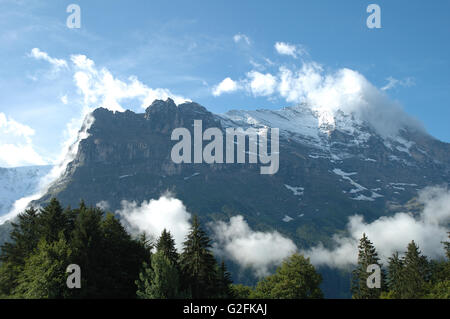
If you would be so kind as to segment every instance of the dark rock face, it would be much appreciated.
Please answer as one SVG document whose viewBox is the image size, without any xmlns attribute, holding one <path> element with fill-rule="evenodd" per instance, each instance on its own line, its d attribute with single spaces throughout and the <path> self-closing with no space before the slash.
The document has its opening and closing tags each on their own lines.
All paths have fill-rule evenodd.
<svg viewBox="0 0 450 319">
<path fill-rule="evenodd" d="M 171 130 L 183 126 L 193 133 L 193 120 L 202 120 L 204 130 L 209 127 L 224 128 L 244 123 L 237 120 L 215 115 L 196 103 L 186 103 L 176 106 L 172 99 L 166 101 L 156 100 L 142 115 L 130 111 L 114 113 L 102 108 L 93 111 L 95 121 L 89 130 L 89 137 L 82 141 L 75 159 L 61 178 L 39 202 L 46 202 L 54 195 L 65 205 L 76 205 L 82 199 L 92 206 L 101 201 L 107 201 L 112 211 L 119 209 L 123 200 L 140 202 L 157 198 L 168 190 L 184 202 L 190 212 L 196 213 L 205 221 L 216 219 L 226 219 L 237 214 L 242 214 L 253 228 L 260 229 L 276 229 L 294 240 L 299 247 L 306 247 L 322 241 L 326 244 L 333 233 L 344 230 L 349 215 L 363 214 L 368 222 L 394 212 L 416 195 L 418 190 L 428 185 L 447 184 L 450 180 L 450 145 L 439 141 L 423 133 L 405 130 L 401 131 L 402 138 L 412 143 L 407 152 L 398 147 L 386 147 L 386 141 L 367 126 L 358 124 L 358 133 L 369 136 L 363 143 L 355 142 L 355 135 L 339 128 L 331 129 L 320 136 L 326 148 L 319 148 L 309 142 L 309 138 L 286 130 L 280 137 L 280 161 L 278 174 L 272 175 L 260 175 L 260 164 L 228 164 L 174 164 L 170 156 L 173 145 L 178 141 L 171 141 Z M 290 120 L 288 115 L 282 120 Z"/>
</svg>

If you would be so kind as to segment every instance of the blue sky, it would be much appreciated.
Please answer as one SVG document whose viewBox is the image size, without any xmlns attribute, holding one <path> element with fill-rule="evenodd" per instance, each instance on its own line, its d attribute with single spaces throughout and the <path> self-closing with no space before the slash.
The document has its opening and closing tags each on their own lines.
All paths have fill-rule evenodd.
<svg viewBox="0 0 450 319">
<path fill-rule="evenodd" d="M 111 99 L 104 96 L 89 101 L 74 77 L 77 72 L 83 72 L 89 76 L 102 70 L 125 85 L 132 85 L 134 78 L 147 94 L 150 89 L 162 88 L 174 95 L 191 99 L 218 113 L 233 109 L 275 108 L 295 104 L 293 100 L 265 86 L 256 90 L 249 88 L 252 78 L 249 73 L 276 77 L 282 67 L 296 71 L 303 65 L 320 65 L 321 75 L 333 74 L 345 68 L 355 71 L 394 101 L 398 101 L 408 113 L 420 120 L 430 134 L 444 141 L 450 142 L 448 123 L 450 116 L 450 41 L 449 1 L 189 1 L 96 1 L 92 0 L 48 1 L 0 0 L 0 128 L 4 116 L 0 142 L 0 166 L 12 166 L 55 161 L 70 133 L 67 124 L 75 128 L 86 104 L 91 107 Z M 70 29 L 66 26 L 67 6 L 73 2 L 81 7 L 81 29 Z M 367 7 L 372 2 L 381 7 L 381 29 L 369 29 L 366 25 Z M 143 98 L 128 93 L 116 99 L 122 107 L 142 112 Z M 228 77 L 238 88 L 229 92 L 213 94 L 218 85 Z M 73 57 L 82 55 L 94 63 L 95 71 L 87 70 L 87 64 L 74 66 Z M 295 49 L 294 54 L 280 54 L 275 47 L 278 42 Z M 98 80 L 104 84 L 105 77 Z"/>
</svg>

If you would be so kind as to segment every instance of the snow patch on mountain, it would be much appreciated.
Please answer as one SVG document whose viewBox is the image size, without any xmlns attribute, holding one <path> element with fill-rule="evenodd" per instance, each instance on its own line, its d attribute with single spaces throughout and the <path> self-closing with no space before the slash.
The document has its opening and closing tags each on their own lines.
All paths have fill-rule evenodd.
<svg viewBox="0 0 450 319">
<path fill-rule="evenodd" d="M 294 196 L 302 196 L 304 193 L 304 188 L 302 187 L 296 186 L 298 187 L 294 186 L 291 186 L 287 184 L 284 184 L 284 186 L 288 189 L 292 191 Z"/>
</svg>

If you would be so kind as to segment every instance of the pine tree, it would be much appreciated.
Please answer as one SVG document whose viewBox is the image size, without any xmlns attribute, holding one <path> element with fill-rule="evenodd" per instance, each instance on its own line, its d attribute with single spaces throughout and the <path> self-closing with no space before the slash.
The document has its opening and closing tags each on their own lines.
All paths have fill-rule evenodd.
<svg viewBox="0 0 450 319">
<path fill-rule="evenodd" d="M 101 243 L 103 247 L 102 251 L 97 257 L 100 263 L 99 266 L 102 270 L 98 283 L 102 287 L 98 293 L 103 298 L 128 298 L 135 297 L 136 290 L 134 282 L 138 275 L 141 266 L 142 260 L 146 260 L 150 255 L 146 253 L 146 249 L 136 241 L 131 238 L 122 225 L 110 212 L 101 222 L 100 227 L 102 235 Z"/>
<path fill-rule="evenodd" d="M 390 298 L 398 299 L 401 298 L 403 287 L 402 287 L 404 279 L 403 278 L 403 266 L 404 268 L 403 260 L 399 256 L 397 251 L 393 256 L 389 258 L 388 267 L 387 283 L 387 287 L 389 292 L 387 296 Z"/>
<path fill-rule="evenodd" d="M 222 261 L 219 268 L 218 266 L 217 273 L 216 294 L 216 298 L 227 299 L 235 298 L 234 297 L 233 292 L 231 288 L 232 282 L 231 275 L 228 271 L 226 267 L 225 263 L 222 259 Z"/>
<path fill-rule="evenodd" d="M 213 255 L 210 250 L 211 247 L 210 240 L 204 231 L 200 227 L 197 216 L 194 216 L 191 228 L 186 240 L 183 245 L 183 251 L 180 257 L 180 265 L 183 276 L 185 280 L 184 284 L 186 289 L 191 292 L 193 298 L 209 298 L 214 296 L 215 290 L 214 285 L 216 277 L 216 267 L 217 263 Z"/>
<path fill-rule="evenodd" d="M 16 223 L 11 223 L 13 228 L 10 234 L 11 242 L 8 242 L 1 246 L 1 250 L 0 261 L 4 262 L 9 261 L 18 264 L 23 264 L 26 257 L 36 248 L 39 241 L 38 218 L 37 210 L 31 208 L 22 213 L 17 216 L 18 222 Z"/>
<path fill-rule="evenodd" d="M 403 260 L 404 266 L 402 270 L 402 287 L 401 298 L 411 299 L 414 298 L 420 298 L 424 296 L 427 282 L 430 278 L 430 272 L 429 263 L 426 257 L 422 255 L 418 247 L 413 240 L 409 245 L 408 243 L 407 251 Z"/>
<path fill-rule="evenodd" d="M 45 239 L 48 242 L 57 241 L 59 233 L 63 231 L 67 239 L 68 231 L 68 222 L 66 214 L 63 213 L 63 209 L 59 202 L 56 198 L 52 198 L 49 204 L 45 208 L 41 209 L 39 216 L 40 233 L 40 237 Z"/>
<path fill-rule="evenodd" d="M 12 292 L 17 283 L 18 276 L 23 269 L 26 259 L 33 251 L 37 246 L 39 241 L 38 220 L 38 213 L 34 208 L 30 208 L 17 216 L 17 223 L 12 223 L 12 230 L 10 234 L 11 242 L 8 242 L 1 246 L 0 263 L 0 295 L 12 295 Z"/>
<path fill-rule="evenodd" d="M 369 288 L 367 284 L 367 278 L 371 275 L 367 271 L 368 266 L 374 264 L 381 266 L 378 255 L 374 246 L 368 238 L 365 233 L 361 239 L 358 247 L 359 251 L 358 256 L 358 263 L 356 269 L 352 273 L 352 288 L 351 286 L 352 297 L 356 299 L 377 299 L 380 297 L 384 284 L 384 277 L 381 273 L 381 288 Z"/>
<path fill-rule="evenodd" d="M 175 247 L 175 242 L 170 232 L 165 229 L 164 229 L 156 244 L 156 248 L 157 252 L 160 252 L 164 254 L 174 265 L 178 265 L 179 259 L 179 255 Z"/>
<path fill-rule="evenodd" d="M 72 243 L 74 259 L 74 263 L 79 265 L 83 273 L 82 280 L 82 288 L 76 290 L 76 296 L 84 298 L 97 298 L 101 297 L 101 287 L 108 280 L 103 276 L 104 272 L 101 262 L 104 254 L 104 246 L 102 242 L 103 234 L 101 227 L 102 213 L 99 209 L 89 208 L 81 206 L 75 222 L 75 227 L 72 236 Z"/>
</svg>

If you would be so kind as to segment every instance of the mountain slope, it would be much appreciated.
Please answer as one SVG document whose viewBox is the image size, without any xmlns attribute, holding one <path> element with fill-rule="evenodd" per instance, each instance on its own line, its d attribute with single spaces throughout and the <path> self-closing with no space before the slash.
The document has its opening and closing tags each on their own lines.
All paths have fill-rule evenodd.
<svg viewBox="0 0 450 319">
<path fill-rule="evenodd" d="M 6 168 L 0 168 L 0 217 L 10 211 L 15 201 L 23 197 L 31 195 L 37 190 L 41 178 L 48 174 L 52 168 L 52 166 L 26 166 L 28 167 Z"/>
<path fill-rule="evenodd" d="M 243 214 L 252 226 L 261 229 L 274 228 L 289 236 L 300 246 L 308 246 L 321 241 L 328 242 L 331 233 L 345 229 L 347 217 L 362 212 L 368 221 L 393 213 L 397 207 L 416 195 L 418 190 L 428 185 L 448 183 L 450 174 L 450 145 L 434 139 L 425 133 L 401 127 L 397 136 L 383 137 L 375 132 L 368 123 L 357 120 L 353 116 L 339 112 L 330 120 L 329 115 L 320 113 L 302 105 L 279 110 L 233 111 L 220 115 L 214 115 L 196 103 L 186 103 L 176 106 L 171 99 L 166 101 L 155 101 L 142 115 L 130 111 L 114 113 L 105 109 L 98 109 L 93 112 L 94 122 L 88 131 L 90 136 L 81 142 L 76 158 L 68 167 L 65 173 L 39 202 L 46 202 L 54 195 L 66 205 L 76 205 L 81 198 L 93 205 L 101 201 L 107 201 L 111 210 L 120 209 L 122 200 L 139 202 L 159 197 L 163 192 L 170 191 L 185 203 L 190 211 L 198 213 L 205 220 L 226 218 L 237 213 Z M 209 127 L 217 127 L 223 130 L 228 127 L 280 127 L 280 168 L 276 175 L 261 175 L 258 164 L 174 164 L 169 154 L 176 141 L 171 141 L 170 134 L 175 127 L 186 127 L 193 133 L 193 121 L 202 119 L 204 130 Z"/>
</svg>

